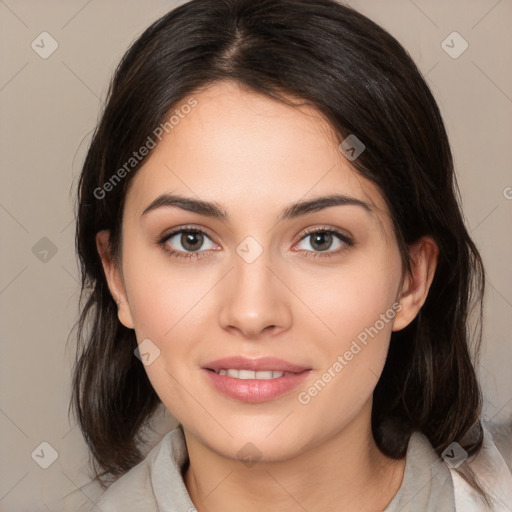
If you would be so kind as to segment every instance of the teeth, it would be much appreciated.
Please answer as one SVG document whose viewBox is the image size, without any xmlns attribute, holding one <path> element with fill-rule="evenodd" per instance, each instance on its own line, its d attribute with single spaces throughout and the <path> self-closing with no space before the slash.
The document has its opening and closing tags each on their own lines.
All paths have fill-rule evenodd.
<svg viewBox="0 0 512 512">
<path fill-rule="evenodd" d="M 226 376 L 243 380 L 251 379 L 260 380 L 266 380 L 289 376 L 294 375 L 294 372 L 287 372 L 267 370 L 268 371 L 256 371 L 241 369 L 223 369 L 219 370 L 214 370 L 218 375 Z"/>
</svg>

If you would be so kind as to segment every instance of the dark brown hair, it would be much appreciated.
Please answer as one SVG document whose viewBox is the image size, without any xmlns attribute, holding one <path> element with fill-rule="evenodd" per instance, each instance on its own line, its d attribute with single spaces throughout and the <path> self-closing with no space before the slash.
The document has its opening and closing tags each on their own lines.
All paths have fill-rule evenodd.
<svg viewBox="0 0 512 512">
<path fill-rule="evenodd" d="M 141 461 L 142 430 L 160 403 L 139 360 L 133 355 L 137 344 L 134 331 L 124 327 L 117 318 L 117 307 L 110 293 L 94 241 L 99 230 L 110 229 L 112 255 L 120 256 L 121 221 L 126 191 L 143 160 L 104 194 L 97 194 L 178 105 L 203 88 L 220 81 L 229 80 L 283 102 L 296 106 L 291 97 L 317 109 L 329 122 L 340 141 L 352 133 L 366 145 L 365 151 L 352 163 L 356 171 L 377 185 L 389 207 L 405 270 L 410 271 L 408 246 L 424 235 L 432 235 L 439 248 L 438 266 L 426 301 L 417 317 L 403 330 L 393 333 L 386 364 L 374 392 L 372 423 L 373 434 L 381 451 L 394 459 L 404 457 L 412 431 L 423 431 L 439 455 L 451 442 L 458 441 L 470 455 L 477 453 L 484 437 L 480 420 L 481 396 L 472 361 L 476 362 L 480 342 L 484 275 L 481 258 L 465 227 L 448 139 L 437 104 L 423 77 L 404 48 L 382 28 L 355 10 L 331 0 L 194 0 L 179 6 L 152 24 L 130 47 L 118 67 L 110 85 L 106 105 L 86 157 L 78 186 L 76 247 L 80 263 L 83 305 L 78 325 L 78 352 L 74 373 L 72 406 L 94 459 L 96 478 L 102 483 L 116 478 Z M 475 328 L 470 330 L 470 312 L 476 311 Z"/>
</svg>

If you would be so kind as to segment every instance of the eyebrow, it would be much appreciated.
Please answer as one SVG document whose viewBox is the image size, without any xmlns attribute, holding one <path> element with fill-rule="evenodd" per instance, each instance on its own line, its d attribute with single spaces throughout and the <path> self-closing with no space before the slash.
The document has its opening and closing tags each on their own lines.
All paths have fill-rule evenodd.
<svg viewBox="0 0 512 512">
<path fill-rule="evenodd" d="M 225 209 L 219 203 L 195 199 L 168 193 L 159 196 L 146 207 L 141 216 L 142 217 L 150 212 L 162 207 L 174 207 L 223 221 L 229 221 L 229 216 Z M 359 206 L 369 213 L 373 213 L 373 207 L 368 203 L 356 198 L 336 193 L 321 197 L 297 202 L 286 207 L 281 213 L 277 222 L 296 218 L 331 207 L 348 205 Z"/>
</svg>

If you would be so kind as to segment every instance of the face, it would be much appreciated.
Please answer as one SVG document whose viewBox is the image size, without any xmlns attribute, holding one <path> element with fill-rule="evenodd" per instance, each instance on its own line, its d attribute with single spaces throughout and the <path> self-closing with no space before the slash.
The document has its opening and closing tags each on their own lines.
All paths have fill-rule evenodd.
<svg viewBox="0 0 512 512">
<path fill-rule="evenodd" d="M 267 460 L 285 459 L 302 452 L 356 424 L 369 424 L 372 394 L 385 362 L 391 331 L 402 327 L 415 313 L 407 303 L 396 306 L 402 294 L 402 263 L 385 202 L 374 185 L 357 174 L 340 150 L 327 122 L 313 109 L 287 106 L 229 83 L 217 84 L 194 96 L 198 104 L 162 139 L 133 179 L 126 198 L 122 227 L 122 267 L 105 266 L 112 294 L 120 299 L 119 320 L 134 331 L 147 361 L 146 373 L 165 406 L 193 435 L 217 453 L 234 458 L 245 443 L 252 442 Z M 292 206 L 336 195 L 338 200 L 301 208 Z M 160 198 L 166 194 L 189 199 L 188 203 Z M 201 209 L 196 201 L 213 203 Z"/>
</svg>

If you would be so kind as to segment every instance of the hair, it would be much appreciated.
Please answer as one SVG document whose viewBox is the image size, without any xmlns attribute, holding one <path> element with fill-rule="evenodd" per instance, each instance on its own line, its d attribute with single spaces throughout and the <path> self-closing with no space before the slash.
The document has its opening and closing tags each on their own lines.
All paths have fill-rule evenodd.
<svg viewBox="0 0 512 512">
<path fill-rule="evenodd" d="M 437 268 L 426 301 L 415 319 L 403 330 L 392 333 L 386 364 L 374 391 L 372 431 L 380 451 L 392 458 L 404 458 L 412 432 L 422 431 L 439 455 L 455 440 L 471 455 L 479 452 L 484 433 L 480 418 L 482 399 L 473 364 L 477 363 L 482 334 L 483 298 L 485 279 L 481 258 L 465 226 L 450 146 L 439 109 L 429 88 L 407 51 L 380 26 L 351 8 L 331 0 L 192 0 L 170 11 L 147 28 L 124 55 L 110 83 L 105 107 L 82 166 L 77 198 L 76 248 L 81 272 L 81 288 L 77 356 L 74 368 L 72 406 L 93 458 L 95 477 L 104 487 L 107 479 L 116 479 L 142 460 L 143 428 L 161 403 L 135 353 L 137 345 L 135 332 L 119 323 L 116 304 L 110 293 L 94 238 L 100 230 L 109 230 L 111 257 L 120 262 L 121 226 L 125 195 L 144 158 L 102 198 L 98 192 L 149 138 L 178 104 L 207 87 L 226 80 L 292 106 L 309 105 L 326 118 L 340 141 L 353 133 L 367 148 L 352 164 L 355 171 L 376 185 L 387 203 L 405 271 L 411 271 L 409 246 L 426 234 L 432 236 L 439 249 Z M 457 471 L 485 496 L 475 476 L 464 463 Z"/>
</svg>

